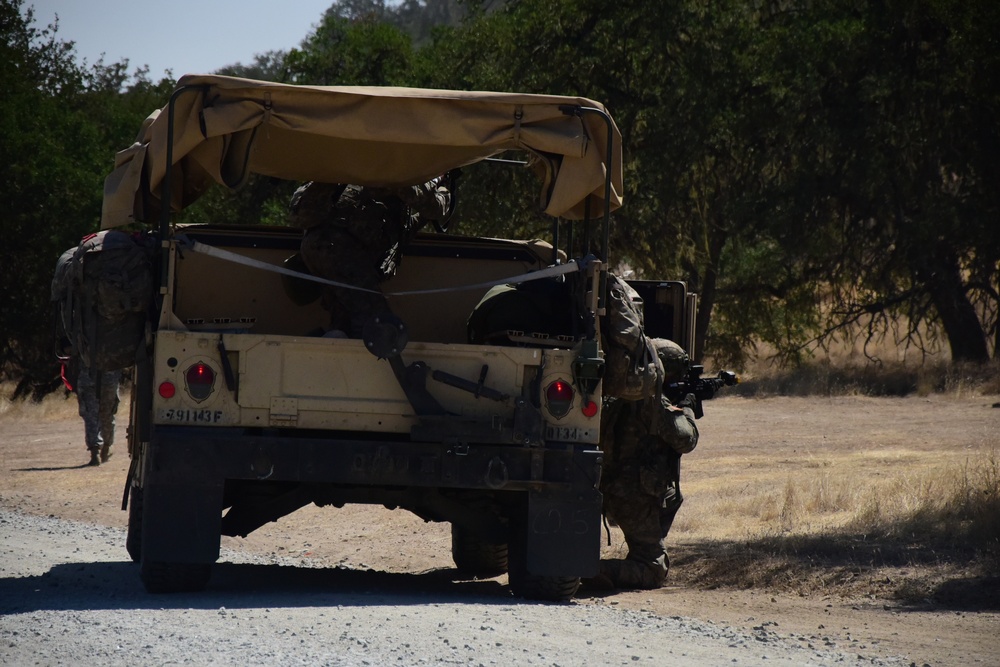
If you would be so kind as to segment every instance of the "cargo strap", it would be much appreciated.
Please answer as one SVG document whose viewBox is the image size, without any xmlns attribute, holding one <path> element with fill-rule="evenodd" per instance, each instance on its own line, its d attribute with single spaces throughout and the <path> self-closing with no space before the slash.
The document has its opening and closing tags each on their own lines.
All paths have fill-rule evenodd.
<svg viewBox="0 0 1000 667">
<path fill-rule="evenodd" d="M 566 263 L 519 275 L 486 282 L 442 288 L 388 292 L 382 292 L 322 278 L 311 274 L 299 272 L 215 247 L 207 245 L 180 234 L 176 239 L 180 248 L 224 260 L 263 270 L 277 273 L 330 286 L 377 294 L 387 297 L 393 297 L 430 294 L 489 288 L 497 285 L 516 284 L 557 276 L 582 270 L 594 257 L 588 256 L 579 260 L 570 260 Z"/>
</svg>

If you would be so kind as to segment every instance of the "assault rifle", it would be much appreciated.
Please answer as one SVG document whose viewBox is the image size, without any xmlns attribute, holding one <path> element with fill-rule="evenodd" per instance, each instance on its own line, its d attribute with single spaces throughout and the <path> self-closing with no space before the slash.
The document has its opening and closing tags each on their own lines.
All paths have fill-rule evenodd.
<svg viewBox="0 0 1000 667">
<path fill-rule="evenodd" d="M 695 403 L 692 407 L 696 419 L 700 419 L 704 414 L 701 401 L 712 399 L 721 388 L 738 384 L 740 378 L 732 371 L 720 371 L 716 377 L 703 378 L 704 367 L 700 365 L 691 365 L 687 376 L 679 382 L 664 384 L 664 392 L 668 399 L 677 406 L 689 394 L 695 395 Z"/>
</svg>

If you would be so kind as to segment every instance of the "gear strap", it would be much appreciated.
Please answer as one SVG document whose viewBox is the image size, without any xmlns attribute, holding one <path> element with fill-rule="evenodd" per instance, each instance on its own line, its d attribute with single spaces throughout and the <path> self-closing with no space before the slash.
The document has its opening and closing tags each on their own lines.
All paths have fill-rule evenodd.
<svg viewBox="0 0 1000 667">
<path fill-rule="evenodd" d="M 591 257 L 580 260 L 570 260 L 566 263 L 549 267 L 536 271 L 486 282 L 443 288 L 401 291 L 397 292 L 382 292 L 331 280 L 268 263 L 202 243 L 180 234 L 177 238 L 178 245 L 183 249 L 251 267 L 335 287 L 348 289 L 391 297 L 442 293 L 486 288 L 506 284 L 518 284 L 571 273 L 583 270 Z"/>
</svg>

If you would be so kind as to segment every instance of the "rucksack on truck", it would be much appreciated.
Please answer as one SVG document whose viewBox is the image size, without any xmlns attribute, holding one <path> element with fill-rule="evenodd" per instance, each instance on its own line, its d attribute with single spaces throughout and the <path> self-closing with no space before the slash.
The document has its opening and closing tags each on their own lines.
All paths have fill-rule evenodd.
<svg viewBox="0 0 1000 667">
<path fill-rule="evenodd" d="M 152 256 L 154 248 L 149 239 L 117 230 L 107 230 L 85 238 L 73 252 L 68 251 L 60 257 L 52 283 L 52 300 L 58 303 L 59 323 L 82 363 L 93 369 L 107 371 L 129 367 L 134 363 L 137 348 L 143 341 L 147 316 L 153 293 Z"/>
<path fill-rule="evenodd" d="M 605 368 L 602 391 L 605 396 L 633 401 L 645 399 L 655 394 L 663 378 L 663 368 L 650 340 L 644 333 L 642 300 L 638 293 L 623 279 L 609 272 L 607 288 L 606 315 L 601 320 L 602 344 L 605 354 Z"/>
</svg>

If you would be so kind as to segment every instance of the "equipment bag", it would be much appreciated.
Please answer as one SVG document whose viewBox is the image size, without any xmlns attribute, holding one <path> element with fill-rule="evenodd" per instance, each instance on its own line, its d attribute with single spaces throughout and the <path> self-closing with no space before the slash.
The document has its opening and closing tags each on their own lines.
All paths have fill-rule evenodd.
<svg viewBox="0 0 1000 667">
<path fill-rule="evenodd" d="M 663 369 L 649 338 L 645 335 L 643 327 L 643 302 L 638 293 L 621 278 L 609 273 L 607 284 L 606 315 L 601 319 L 602 344 L 605 354 L 605 370 L 603 382 L 603 395 L 630 401 L 640 400 L 654 396 L 663 378 Z"/>
<path fill-rule="evenodd" d="M 59 301 L 59 313 L 64 332 L 82 363 L 89 368 L 104 371 L 116 370 L 128 367 L 134 363 L 137 349 L 143 340 L 148 313 L 153 293 L 152 259 L 154 248 L 150 239 L 115 230 L 107 230 L 85 238 L 71 256 L 60 258 L 53 284 L 53 300 Z"/>
</svg>

